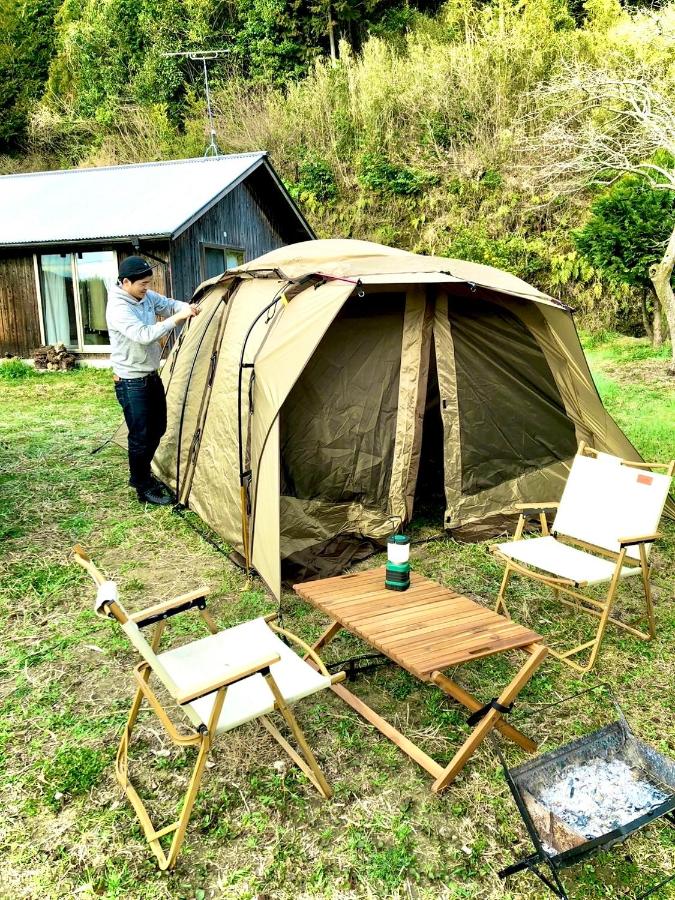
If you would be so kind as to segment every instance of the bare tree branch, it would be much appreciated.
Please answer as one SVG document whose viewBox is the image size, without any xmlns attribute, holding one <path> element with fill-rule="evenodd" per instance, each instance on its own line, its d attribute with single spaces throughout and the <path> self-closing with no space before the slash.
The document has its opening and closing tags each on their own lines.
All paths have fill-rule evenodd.
<svg viewBox="0 0 675 900">
<path fill-rule="evenodd" d="M 552 81 L 541 85 L 532 93 L 531 115 L 525 123 L 525 138 L 521 141 L 522 169 L 529 173 L 532 183 L 557 194 L 575 192 L 594 184 L 609 186 L 626 174 L 638 177 L 655 190 L 675 192 L 675 100 L 654 88 L 653 73 L 621 79 L 604 71 L 580 65 L 570 66 Z M 673 348 L 673 357 L 669 373 L 675 375 L 675 298 L 671 282 L 675 261 L 675 222 L 661 262 L 650 269 L 650 277 L 659 301 L 666 315 Z"/>
<path fill-rule="evenodd" d="M 553 81 L 538 87 L 532 94 L 534 112 L 525 123 L 526 135 L 520 146 L 524 168 L 528 170 L 534 182 L 567 192 L 579 189 L 594 181 L 610 185 L 618 173 L 632 174 L 643 178 L 657 190 L 675 190 L 675 169 L 660 164 L 654 159 L 659 151 L 675 156 L 675 108 L 672 100 L 655 89 L 647 75 L 620 80 L 604 71 L 581 66 L 567 68 Z"/>
</svg>

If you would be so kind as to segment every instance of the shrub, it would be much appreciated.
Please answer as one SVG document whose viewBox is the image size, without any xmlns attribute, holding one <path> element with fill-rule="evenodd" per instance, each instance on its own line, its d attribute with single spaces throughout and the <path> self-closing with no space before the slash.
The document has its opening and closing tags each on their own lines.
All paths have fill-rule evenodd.
<svg viewBox="0 0 675 900">
<path fill-rule="evenodd" d="M 329 164 L 319 157 L 307 157 L 299 164 L 296 182 L 289 185 L 289 190 L 294 199 L 307 199 L 308 196 L 322 202 L 328 202 L 334 200 L 337 195 L 337 188 L 334 174 Z"/>
<path fill-rule="evenodd" d="M 607 343 L 612 343 L 616 341 L 619 336 L 618 333 L 604 328 L 598 328 L 593 331 L 580 330 L 580 338 L 582 345 L 585 350 L 595 350 Z"/>
<path fill-rule="evenodd" d="M 463 106 L 458 102 L 456 106 L 449 110 L 431 113 L 424 123 L 426 131 L 420 138 L 421 142 L 434 144 L 444 150 L 451 150 L 466 143 L 471 138 L 476 126 L 476 118 L 473 112 Z"/>
<path fill-rule="evenodd" d="M 503 183 L 503 179 L 500 173 L 492 169 L 487 169 L 479 181 L 485 188 L 494 189 L 501 187 Z"/>
<path fill-rule="evenodd" d="M 653 290 L 649 273 L 650 267 L 661 260 L 664 248 L 675 223 L 675 195 L 667 190 L 655 190 L 639 179 L 627 177 L 618 181 L 591 205 L 591 218 L 582 228 L 572 232 L 573 239 L 581 254 L 596 268 L 603 272 L 610 281 Z"/>
<path fill-rule="evenodd" d="M 19 358 L 12 358 L 5 361 L 0 362 L 0 380 L 7 381 L 24 379 L 32 377 L 36 375 L 34 368 Z"/>
<path fill-rule="evenodd" d="M 527 239 L 515 234 L 504 238 L 493 237 L 481 230 L 474 231 L 470 228 L 461 228 L 443 256 L 489 265 L 512 273 L 528 281 L 538 281 L 537 277 L 544 273 L 547 267 L 546 253 L 547 249 L 543 240 L 539 238 Z"/>
<path fill-rule="evenodd" d="M 365 187 L 373 191 L 405 196 L 419 195 L 424 189 L 438 181 L 435 176 L 406 167 L 393 164 L 384 155 L 373 153 L 366 153 L 361 157 L 358 178 L 359 182 Z"/>
</svg>

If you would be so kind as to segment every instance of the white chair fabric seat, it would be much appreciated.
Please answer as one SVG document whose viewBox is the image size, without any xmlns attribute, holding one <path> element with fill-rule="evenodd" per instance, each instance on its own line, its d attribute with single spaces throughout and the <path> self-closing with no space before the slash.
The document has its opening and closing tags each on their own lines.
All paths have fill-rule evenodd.
<svg viewBox="0 0 675 900">
<path fill-rule="evenodd" d="M 557 577 L 568 579 L 578 584 L 598 584 L 610 581 L 616 569 L 616 563 L 609 559 L 603 558 L 564 543 L 551 536 L 544 536 L 499 544 L 495 547 L 506 557 L 534 567 Z M 620 578 L 641 574 L 640 566 L 622 566 Z"/>
<path fill-rule="evenodd" d="M 220 677 L 269 651 L 280 655 L 280 661 L 271 665 L 270 670 L 286 702 L 291 704 L 331 685 L 330 677 L 324 676 L 307 663 L 282 641 L 261 617 L 157 655 L 180 693 L 185 693 Z M 228 686 L 216 733 L 224 732 L 273 711 L 274 697 L 264 677 L 257 673 Z M 215 699 L 215 692 L 193 702 L 190 706 L 204 724 L 208 723 Z"/>
<path fill-rule="evenodd" d="M 670 475 L 637 469 L 608 454 L 598 454 L 597 458 L 577 454 L 573 462 L 552 528 L 553 532 L 617 553 L 621 550 L 621 540 L 627 537 L 652 534 L 656 532 L 671 483 Z M 639 545 L 628 545 L 625 556 L 640 560 Z M 645 551 L 649 554 L 651 544 L 646 544 Z"/>
</svg>

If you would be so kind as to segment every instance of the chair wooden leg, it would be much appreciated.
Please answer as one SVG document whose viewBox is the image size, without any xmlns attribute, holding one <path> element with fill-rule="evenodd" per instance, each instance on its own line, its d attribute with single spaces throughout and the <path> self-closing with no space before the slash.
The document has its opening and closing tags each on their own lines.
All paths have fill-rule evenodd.
<svg viewBox="0 0 675 900">
<path fill-rule="evenodd" d="M 495 607 L 495 612 L 504 615 L 508 618 L 511 617 L 505 602 L 505 594 L 511 577 L 513 573 L 509 564 L 507 562 L 505 569 L 498 595 Z"/>
<path fill-rule="evenodd" d="M 626 552 L 623 548 L 617 557 L 615 569 L 606 596 L 603 602 L 581 594 L 567 586 L 568 582 L 561 584 L 561 579 L 557 580 L 521 570 L 515 565 L 510 572 L 507 564 L 496 604 L 495 611 L 499 613 L 501 607 L 508 616 L 504 600 L 504 594 L 512 574 L 519 574 L 544 584 L 552 589 L 556 600 L 581 612 L 595 616 L 599 621 L 595 637 L 591 640 L 573 647 L 565 651 L 558 651 L 553 648 L 548 649 L 551 655 L 581 674 L 589 672 L 596 664 L 606 629 L 610 623 L 644 640 L 650 640 L 656 637 L 653 602 L 650 589 L 648 564 L 644 546 L 640 545 L 641 567 L 649 632 L 644 632 L 613 617 L 612 613 L 619 587 Z M 590 655 L 586 664 L 582 664 L 571 658 L 590 649 Z"/>
<path fill-rule="evenodd" d="M 654 610 L 649 575 L 649 568 L 645 545 L 641 543 L 640 548 L 640 557 L 642 574 L 642 578 L 646 605 L 649 630 L 649 636 L 655 640 L 656 634 Z"/>
<path fill-rule="evenodd" d="M 321 795 L 326 799 L 330 799 L 333 793 L 322 771 L 317 762 L 304 734 L 290 708 L 284 699 L 271 673 L 266 679 L 275 697 L 275 704 L 291 730 L 308 766 L 303 765 L 303 761 L 293 750 L 269 720 L 264 721 L 265 726 L 299 767 L 308 775 Z"/>
<path fill-rule="evenodd" d="M 433 792 L 439 792 L 449 785 L 465 765 L 471 756 L 501 718 L 501 714 L 496 709 L 491 708 L 476 726 L 465 742 L 459 749 L 440 777 L 432 785 Z M 498 702 L 504 706 L 508 706 L 517 696 L 543 662 L 547 654 L 548 650 L 546 646 L 537 644 L 531 646 L 529 658 L 514 678 L 498 697 Z"/>
<path fill-rule="evenodd" d="M 149 667 L 139 666 L 137 674 L 139 684 L 119 745 L 116 762 L 116 777 L 134 809 L 150 846 L 157 859 L 160 870 L 167 870 L 174 866 L 182 845 L 211 746 L 211 737 L 207 730 L 187 736 L 180 735 L 170 723 L 169 735 L 175 744 L 182 747 L 199 746 L 198 754 L 188 788 L 185 794 L 181 813 L 175 822 L 158 830 L 154 826 L 144 803 L 131 781 L 128 772 L 128 753 L 132 735 L 143 699 L 148 699 L 146 692 L 152 697 L 152 693 L 147 685 L 150 673 Z M 161 838 L 173 833 L 173 838 L 167 854 L 161 844 Z M 222 700 L 219 696 L 215 706 L 222 707 Z M 164 715 L 159 718 L 164 725 Z"/>
<path fill-rule="evenodd" d="M 178 820 L 178 826 L 175 832 L 167 859 L 167 868 L 173 868 L 182 845 L 193 808 L 199 789 L 211 746 L 211 740 L 210 735 L 205 734 L 199 749 L 198 756 L 185 796 L 182 810 Z"/>
<path fill-rule="evenodd" d="M 593 668 L 597 659 L 608 623 L 611 621 L 611 614 L 620 582 L 620 576 L 625 556 L 625 550 L 622 550 L 618 557 L 615 570 L 611 580 L 606 599 L 602 604 L 599 614 L 599 624 L 594 639 L 579 645 L 563 653 L 552 651 L 553 656 L 584 675 Z M 591 649 L 590 657 L 584 666 L 569 658 L 587 649 Z M 595 611 L 579 607 L 580 611 L 597 614 Z"/>
<path fill-rule="evenodd" d="M 592 650 L 590 658 L 587 665 L 587 670 L 591 670 L 595 664 L 599 652 L 606 628 L 610 618 L 620 580 L 620 576 L 625 557 L 625 549 L 622 549 L 618 557 L 615 570 L 610 585 L 605 603 L 605 607 L 601 614 L 600 621 L 595 641 L 595 645 Z"/>
<path fill-rule="evenodd" d="M 599 653 L 606 628 L 608 624 L 616 590 L 608 598 L 606 608 L 602 614 L 594 643 L 592 647 L 590 656 L 585 670 L 590 671 L 594 667 Z"/>
</svg>

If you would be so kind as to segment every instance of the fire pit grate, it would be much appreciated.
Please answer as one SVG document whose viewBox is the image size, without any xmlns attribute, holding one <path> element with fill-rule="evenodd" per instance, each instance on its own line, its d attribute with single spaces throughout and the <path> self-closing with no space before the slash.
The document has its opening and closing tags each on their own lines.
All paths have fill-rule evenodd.
<svg viewBox="0 0 675 900">
<path fill-rule="evenodd" d="M 499 872 L 500 879 L 529 868 L 562 900 L 568 899 L 559 876 L 559 871 L 600 850 L 606 850 L 623 841 L 631 834 L 661 817 L 666 817 L 675 825 L 675 763 L 635 737 L 619 709 L 620 720 L 510 770 L 497 744 L 497 750 L 511 791 L 537 852 Z M 674 874 L 640 896 L 647 897 L 674 878 Z M 552 873 L 550 879 L 538 868 L 544 863 Z"/>
</svg>

